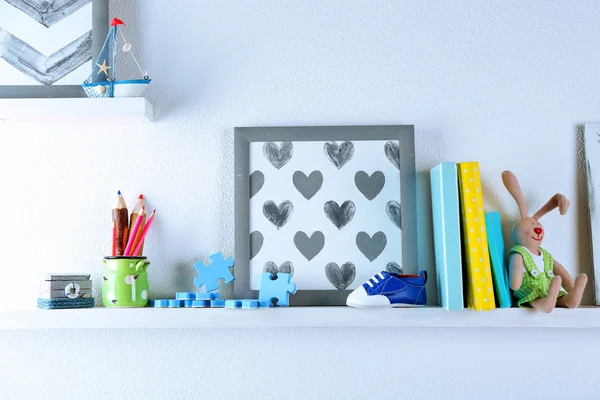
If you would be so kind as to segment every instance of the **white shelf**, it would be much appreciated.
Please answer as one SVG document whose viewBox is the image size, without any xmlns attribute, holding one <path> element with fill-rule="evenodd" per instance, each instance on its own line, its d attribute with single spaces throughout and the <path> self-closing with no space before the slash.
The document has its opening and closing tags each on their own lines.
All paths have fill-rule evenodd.
<svg viewBox="0 0 600 400">
<path fill-rule="evenodd" d="M 468 310 L 450 312 L 437 307 L 414 309 L 356 309 L 345 307 L 290 307 L 252 310 L 204 309 L 103 308 L 64 310 L 30 310 L 0 311 L 0 330 L 45 329 L 123 329 L 146 328 L 359 328 L 569 328 L 600 328 L 600 307 L 580 308 L 575 310 L 557 309 L 552 314 L 543 314 L 530 310 L 513 308 L 488 312 L 476 312 Z"/>
<path fill-rule="evenodd" d="M 153 120 L 153 106 L 144 98 L 139 97 L 135 98 L 111 98 L 107 99 L 87 98 L 48 98 L 0 99 L 0 122 L 10 123 L 19 122 L 50 122 L 94 121 L 127 122 L 145 122 Z"/>
</svg>

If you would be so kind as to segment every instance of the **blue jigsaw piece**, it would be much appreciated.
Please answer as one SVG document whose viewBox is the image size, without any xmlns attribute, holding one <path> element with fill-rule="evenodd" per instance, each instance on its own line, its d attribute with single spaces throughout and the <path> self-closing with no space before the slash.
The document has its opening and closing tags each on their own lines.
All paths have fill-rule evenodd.
<svg viewBox="0 0 600 400">
<path fill-rule="evenodd" d="M 231 257 L 224 259 L 222 253 L 217 253 L 210 256 L 212 263 L 209 265 L 204 265 L 202 261 L 197 262 L 194 266 L 200 276 L 193 279 L 196 286 L 200 287 L 204 285 L 208 293 L 219 288 L 217 281 L 224 278 L 226 284 L 231 282 L 234 278 L 229 269 L 234 265 L 233 260 Z"/>
<path fill-rule="evenodd" d="M 210 302 L 210 306 L 213 308 L 224 308 L 225 306 L 225 300 L 220 300 L 220 299 L 218 300 L 211 300 Z"/>
<path fill-rule="evenodd" d="M 193 300 L 192 303 L 192 307 L 197 308 L 209 308 L 211 305 L 211 301 L 209 300 Z"/>
<path fill-rule="evenodd" d="M 183 307 L 184 305 L 184 301 L 180 300 L 168 300 L 168 307 L 171 308 L 176 308 Z"/>
<path fill-rule="evenodd" d="M 149 300 L 148 305 L 150 307 L 162 308 L 163 307 L 168 307 L 168 300 Z"/>
<path fill-rule="evenodd" d="M 192 292 L 176 292 L 176 297 L 174 297 L 178 300 L 182 300 L 186 301 L 195 300 L 196 298 L 196 293 Z"/>
<path fill-rule="evenodd" d="M 164 299 L 160 300 L 151 300 L 149 301 L 149 305 L 150 307 L 161 308 L 174 308 L 183 307 L 184 305 L 184 301 L 180 300 Z"/>
<path fill-rule="evenodd" d="M 275 280 L 272 279 L 273 275 L 267 272 L 261 274 L 261 281 L 259 293 L 259 300 L 263 302 L 267 302 L 271 307 L 273 300 L 277 299 L 278 301 L 277 306 L 289 306 L 289 294 L 292 293 L 292 294 L 296 293 L 296 285 L 291 280 L 291 274 L 283 273 L 278 273 Z"/>
<path fill-rule="evenodd" d="M 218 293 L 195 293 L 195 299 L 198 300 L 219 300 L 220 298 L 220 294 Z"/>
<path fill-rule="evenodd" d="M 260 301 L 255 299 L 242 299 L 238 300 L 225 300 L 225 308 L 234 309 L 232 308 L 239 309 L 256 309 L 260 308 L 269 307 L 269 303 Z"/>
<path fill-rule="evenodd" d="M 184 302 L 183 300 L 184 306 L 184 307 L 189 308 L 206 308 L 211 306 L 211 304 L 210 300 L 185 300 Z"/>
<path fill-rule="evenodd" d="M 185 292 L 176 292 L 176 296 L 175 299 L 178 300 L 190 301 L 195 300 L 216 300 L 220 298 L 220 293 L 207 293 Z"/>
</svg>

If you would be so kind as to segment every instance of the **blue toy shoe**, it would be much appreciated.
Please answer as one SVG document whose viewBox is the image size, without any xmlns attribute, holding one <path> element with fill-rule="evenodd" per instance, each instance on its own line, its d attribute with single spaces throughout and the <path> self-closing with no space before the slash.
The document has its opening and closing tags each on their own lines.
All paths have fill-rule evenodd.
<svg viewBox="0 0 600 400">
<path fill-rule="evenodd" d="M 371 278 L 361 286 L 356 289 L 348 296 L 346 304 L 351 307 L 359 308 L 378 307 L 418 307 L 427 305 L 425 284 L 427 280 L 427 271 L 421 271 L 419 275 L 399 275 L 390 273 L 386 271 L 382 271 Z"/>
</svg>

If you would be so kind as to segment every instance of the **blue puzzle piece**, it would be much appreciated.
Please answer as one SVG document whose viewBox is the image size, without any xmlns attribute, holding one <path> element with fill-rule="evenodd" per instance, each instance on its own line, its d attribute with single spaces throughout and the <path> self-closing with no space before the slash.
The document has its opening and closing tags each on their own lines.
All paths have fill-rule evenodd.
<svg viewBox="0 0 600 400">
<path fill-rule="evenodd" d="M 225 279 L 225 283 L 229 283 L 235 279 L 228 268 L 233 266 L 233 259 L 230 257 L 226 259 L 223 258 L 222 253 L 217 253 L 210 256 L 212 263 L 209 265 L 205 265 L 200 261 L 193 265 L 200 276 L 193 279 L 196 286 L 201 287 L 203 284 L 208 292 L 215 290 L 219 288 L 217 282 L 221 279 Z"/>
<path fill-rule="evenodd" d="M 148 305 L 150 307 L 162 308 L 163 307 L 168 307 L 168 301 L 170 300 L 149 300 Z"/>
<path fill-rule="evenodd" d="M 234 309 L 232 308 L 241 309 L 255 309 L 267 307 L 270 305 L 266 302 L 262 302 L 258 300 L 254 299 L 243 299 L 239 300 L 225 300 L 225 308 Z"/>
<path fill-rule="evenodd" d="M 207 308 L 211 307 L 211 301 L 209 300 L 193 300 L 192 305 L 192 307 L 197 308 Z"/>
<path fill-rule="evenodd" d="M 196 297 L 194 298 L 197 300 L 219 300 L 220 298 L 220 294 L 218 293 L 195 293 Z"/>
<path fill-rule="evenodd" d="M 207 293 L 185 292 L 177 292 L 176 295 L 176 299 L 179 300 L 189 301 L 196 300 L 215 300 L 220 298 L 220 294 L 218 293 Z"/>
<path fill-rule="evenodd" d="M 196 293 L 192 292 L 176 292 L 176 297 L 174 297 L 178 300 L 190 301 L 196 299 Z"/>
<path fill-rule="evenodd" d="M 184 305 L 184 301 L 180 300 L 166 299 L 163 299 L 159 300 L 150 300 L 149 303 L 148 303 L 150 307 L 161 308 L 174 308 L 183 307 Z"/>
<path fill-rule="evenodd" d="M 221 308 L 225 307 L 225 300 L 211 300 L 210 302 L 210 306 L 213 308 Z"/>
<path fill-rule="evenodd" d="M 185 300 L 184 303 L 184 307 L 191 308 L 205 308 L 210 307 L 210 300 Z"/>
<path fill-rule="evenodd" d="M 259 294 L 259 300 L 266 302 L 271 306 L 274 299 L 278 299 L 278 306 L 289 306 L 289 294 L 292 293 L 292 294 L 296 293 L 296 285 L 291 282 L 292 274 L 282 273 L 277 273 L 277 279 L 272 280 L 272 274 L 267 272 L 268 273 L 262 273 Z"/>
<path fill-rule="evenodd" d="M 225 308 L 242 308 L 242 300 L 226 300 L 225 303 Z"/>
</svg>

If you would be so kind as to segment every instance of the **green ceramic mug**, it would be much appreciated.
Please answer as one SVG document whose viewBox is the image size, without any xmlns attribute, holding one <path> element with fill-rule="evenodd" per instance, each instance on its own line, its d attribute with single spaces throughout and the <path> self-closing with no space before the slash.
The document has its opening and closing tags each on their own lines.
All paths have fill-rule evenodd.
<svg viewBox="0 0 600 400">
<path fill-rule="evenodd" d="M 146 270 L 150 262 L 144 257 L 118 256 L 112 256 L 110 257 L 105 257 L 103 261 L 105 267 L 102 279 L 102 293 L 103 305 L 106 307 L 145 307 L 148 302 L 148 274 Z"/>
</svg>

